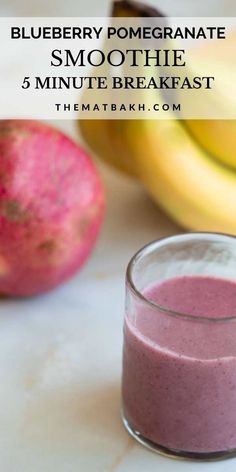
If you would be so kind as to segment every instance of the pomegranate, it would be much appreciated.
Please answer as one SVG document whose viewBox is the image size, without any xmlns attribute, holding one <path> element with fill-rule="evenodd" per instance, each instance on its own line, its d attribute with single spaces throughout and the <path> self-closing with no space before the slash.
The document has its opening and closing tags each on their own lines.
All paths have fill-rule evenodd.
<svg viewBox="0 0 236 472">
<path fill-rule="evenodd" d="M 15 296 L 28 296 L 48 291 L 66 280 L 79 270 L 91 252 L 100 228 L 104 211 L 104 194 L 102 185 L 95 166 L 87 154 L 65 134 L 44 123 L 28 120 L 1 120 L 0 125 L 0 293 Z"/>
</svg>

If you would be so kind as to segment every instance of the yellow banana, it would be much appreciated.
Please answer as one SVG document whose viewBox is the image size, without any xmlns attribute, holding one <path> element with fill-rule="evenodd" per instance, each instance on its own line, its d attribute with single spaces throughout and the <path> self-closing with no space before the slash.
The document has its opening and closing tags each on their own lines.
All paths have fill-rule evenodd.
<svg viewBox="0 0 236 472">
<path fill-rule="evenodd" d="M 204 64 L 205 71 L 208 63 L 209 75 L 211 75 L 210 71 L 219 68 L 218 75 L 221 81 L 217 98 L 217 103 L 213 104 L 223 111 L 228 107 L 229 113 L 235 105 L 235 88 L 231 87 L 235 85 L 236 67 L 236 60 L 234 52 L 236 41 L 236 31 L 234 30 L 228 35 L 226 40 L 218 43 L 212 42 L 202 47 L 196 48 L 192 51 L 191 56 L 193 60 L 193 66 L 199 64 L 198 70 L 201 70 L 201 64 Z M 236 167 L 236 120 L 186 120 L 186 125 L 193 136 L 208 152 L 228 166 Z M 213 98 L 216 99 L 216 94 Z"/>
<path fill-rule="evenodd" d="M 136 168 L 130 160 L 130 155 L 127 153 L 122 134 L 123 128 L 120 128 L 119 124 L 119 120 L 97 119 L 86 120 L 82 119 L 78 121 L 80 133 L 84 141 L 91 150 L 100 158 L 110 165 L 123 172 L 132 176 L 136 176 Z M 90 95 L 86 89 L 82 97 L 82 102 L 89 102 Z M 104 75 L 109 76 L 109 68 Z"/>
<path fill-rule="evenodd" d="M 226 165 L 231 167 L 236 168 L 236 120 L 186 120 L 186 125 L 192 135 L 202 147 L 217 159 Z"/>
<path fill-rule="evenodd" d="M 168 120 L 155 120 L 129 121 L 126 125 L 126 138 L 131 152 L 134 153 L 142 180 L 145 186 L 160 206 L 164 208 L 171 217 L 186 228 L 194 230 L 222 231 L 236 234 L 236 173 L 232 170 L 226 168 L 211 158 L 195 143 L 182 123 L 174 118 L 170 112 Z"/>
<path fill-rule="evenodd" d="M 79 123 L 80 132 L 85 142 L 92 151 L 99 157 L 107 163 L 117 169 L 131 176 L 137 176 L 137 168 L 130 158 L 130 154 L 124 144 L 123 127 L 121 124 L 121 120 L 111 120 L 101 119 L 99 120 L 80 120 Z M 144 10 L 149 12 L 149 16 L 155 12 L 156 10 L 138 3 L 128 0 L 113 1 L 111 16 L 114 17 L 125 17 L 144 16 Z M 103 75 L 108 76 L 110 75 L 110 71 L 107 65 Z M 86 101 L 86 90 L 81 101 Z M 108 45 L 104 45 L 105 50 Z"/>
<path fill-rule="evenodd" d="M 175 220 L 188 229 L 196 230 L 228 232 L 236 235 L 236 171 L 223 165 L 212 157 L 198 144 L 188 131 L 185 122 L 175 119 L 175 115 L 167 111 L 166 120 L 127 120 L 123 125 L 126 143 L 144 185 L 160 206 Z M 150 93 L 143 91 L 142 101 L 148 105 L 150 98 Z M 161 93 L 155 95 L 154 102 L 162 105 L 163 101 Z"/>
<path fill-rule="evenodd" d="M 122 138 L 118 132 L 119 128 L 119 120 L 100 120 L 79 120 L 79 126 L 80 132 L 84 141 L 87 145 L 94 153 L 108 164 L 120 171 L 131 175 L 135 175 L 135 167 L 130 163 L 129 156 L 127 156 L 126 149 L 123 145 Z"/>
<path fill-rule="evenodd" d="M 198 141 L 200 145 L 214 157 L 228 166 L 236 168 L 236 120 L 186 120 L 186 125 L 194 138 Z M 234 53 L 236 38 L 236 31 L 232 31 L 230 35 L 228 35 L 227 40 L 217 43 L 217 48 L 214 42 L 209 42 L 206 47 L 205 42 L 203 47 L 194 49 L 191 54 L 193 61 L 189 66 L 189 74 L 191 75 L 198 65 L 198 73 L 201 68 L 202 61 L 205 61 L 204 67 L 206 68 L 206 63 L 209 63 L 209 75 L 211 75 L 211 67 L 214 63 L 214 70 L 217 63 L 222 67 L 224 64 L 224 76 L 227 77 L 234 66 L 234 73 L 236 66 L 236 61 Z M 130 0 L 114 1 L 113 12 L 113 16 L 126 16 L 155 17 L 160 16 L 160 12 L 154 8 L 144 4 Z M 217 103 L 212 103 L 212 106 L 233 108 L 232 97 L 227 89 L 229 86 L 223 83 L 222 88 L 223 95 L 215 95 Z M 182 71 L 178 70 L 178 76 Z M 196 99 L 199 100 L 199 93 Z"/>
<path fill-rule="evenodd" d="M 109 161 L 113 155 L 111 151 L 111 144 L 109 141 L 106 126 L 107 123 L 106 120 L 82 120 L 81 118 L 78 122 L 80 132 L 85 142 L 92 151 L 99 156 L 101 155 L 104 159 Z M 113 165 L 116 165 L 115 161 Z"/>
<path fill-rule="evenodd" d="M 138 176 L 138 171 L 137 167 L 132 159 L 130 154 L 124 141 L 124 128 L 122 120 L 111 120 L 101 119 L 99 120 L 80 120 L 79 123 L 80 132 L 87 146 L 99 157 L 107 163 L 117 169 L 131 176 L 136 177 Z M 159 12 L 154 8 L 148 6 L 141 3 L 130 0 L 115 0 L 112 4 L 112 8 L 111 17 L 127 17 L 160 16 Z M 110 71 L 108 67 L 103 71 L 103 75 L 108 76 L 110 75 Z M 86 102 L 86 90 L 85 92 L 82 101 Z M 104 49 L 109 45 L 105 44 Z"/>
</svg>

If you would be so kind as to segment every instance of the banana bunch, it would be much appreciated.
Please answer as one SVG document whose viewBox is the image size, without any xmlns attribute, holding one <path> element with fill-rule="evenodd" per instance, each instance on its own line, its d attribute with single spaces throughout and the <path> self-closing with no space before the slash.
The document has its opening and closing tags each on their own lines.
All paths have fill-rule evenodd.
<svg viewBox="0 0 236 472">
<path fill-rule="evenodd" d="M 170 110 L 167 120 L 80 120 L 80 126 L 81 132 L 88 145 L 102 158 L 112 165 L 129 174 L 138 177 L 157 203 L 177 222 L 186 228 L 199 231 L 215 231 L 236 234 L 236 122 L 219 120 L 192 120 L 184 121 L 175 119 L 174 115 Z M 113 4 L 113 16 L 160 16 L 158 11 L 131 0 L 122 0 Z M 144 89 L 142 100 L 147 99 Z M 158 101 L 161 105 L 161 95 Z"/>
</svg>

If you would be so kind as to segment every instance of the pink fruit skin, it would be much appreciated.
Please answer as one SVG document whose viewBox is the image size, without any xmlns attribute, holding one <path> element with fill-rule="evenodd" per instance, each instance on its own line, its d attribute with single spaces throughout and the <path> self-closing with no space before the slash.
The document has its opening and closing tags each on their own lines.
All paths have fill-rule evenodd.
<svg viewBox="0 0 236 472">
<path fill-rule="evenodd" d="M 25 120 L 1 120 L 0 125 L 0 293 L 15 296 L 28 296 L 48 291 L 66 280 L 78 271 L 89 255 L 95 243 L 102 222 L 104 211 L 104 194 L 102 185 L 95 167 L 88 155 L 69 138 L 59 131 L 43 123 Z"/>
</svg>

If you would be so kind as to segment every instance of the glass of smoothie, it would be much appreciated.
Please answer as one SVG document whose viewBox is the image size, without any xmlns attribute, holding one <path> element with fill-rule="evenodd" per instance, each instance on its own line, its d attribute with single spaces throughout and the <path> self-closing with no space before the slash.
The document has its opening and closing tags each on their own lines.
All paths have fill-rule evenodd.
<svg viewBox="0 0 236 472">
<path fill-rule="evenodd" d="M 126 283 L 126 310 L 124 328 L 123 368 L 122 391 L 122 415 L 124 424 L 131 435 L 144 445 L 155 451 L 172 456 L 200 459 L 214 459 L 236 456 L 236 240 L 233 236 L 211 233 L 190 233 L 166 238 L 149 244 L 138 252 L 128 264 Z"/>
</svg>

